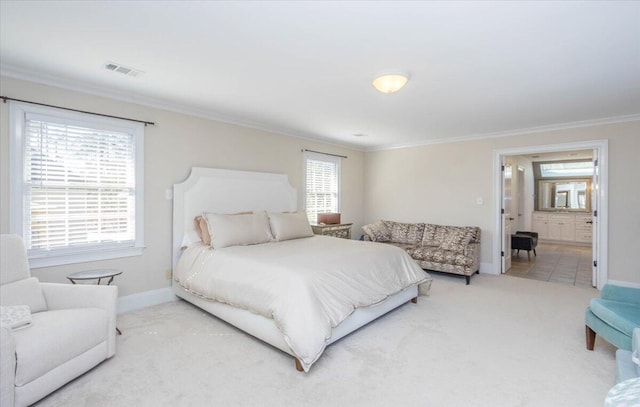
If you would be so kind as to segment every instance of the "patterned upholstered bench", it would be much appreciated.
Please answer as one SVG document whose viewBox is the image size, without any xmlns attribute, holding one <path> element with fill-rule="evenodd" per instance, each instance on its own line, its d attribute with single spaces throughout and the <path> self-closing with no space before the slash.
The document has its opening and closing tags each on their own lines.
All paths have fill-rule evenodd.
<svg viewBox="0 0 640 407">
<path fill-rule="evenodd" d="M 480 242 L 480 227 L 469 227 L 447 226 L 424 223 L 404 223 L 381 220 L 375 223 L 363 226 L 365 240 L 395 245 L 403 249 L 425 270 L 443 272 L 465 276 L 467 285 L 469 284 L 471 275 L 479 272 Z"/>
</svg>

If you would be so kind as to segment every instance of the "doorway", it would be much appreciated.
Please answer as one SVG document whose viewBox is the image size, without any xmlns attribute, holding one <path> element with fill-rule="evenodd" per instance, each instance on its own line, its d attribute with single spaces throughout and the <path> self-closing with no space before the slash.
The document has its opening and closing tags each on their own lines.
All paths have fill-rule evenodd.
<svg viewBox="0 0 640 407">
<path fill-rule="evenodd" d="M 538 255 L 522 252 L 512 255 L 511 268 L 504 274 L 528 279 L 574 285 L 582 287 L 592 287 L 592 246 L 583 245 L 561 244 L 546 242 L 539 242 L 536 249 Z"/>
<path fill-rule="evenodd" d="M 506 233 L 510 225 L 517 222 L 518 228 L 522 225 L 532 225 L 533 203 L 528 208 L 526 202 L 532 200 L 524 199 L 525 205 L 511 205 L 512 195 L 519 195 L 517 183 L 520 177 L 520 170 L 515 174 L 510 174 L 507 189 L 507 196 L 505 196 L 505 175 L 503 170 L 508 156 L 529 156 L 537 154 L 560 153 L 566 153 L 578 150 L 591 150 L 596 167 L 596 173 L 593 178 L 592 200 L 591 211 L 593 215 L 592 236 L 591 240 L 592 248 L 591 261 L 585 263 L 584 255 L 580 256 L 582 272 L 586 266 L 591 267 L 591 284 L 600 290 L 607 280 L 607 255 L 608 251 L 606 238 L 607 232 L 607 175 L 608 145 L 607 140 L 596 140 L 592 141 L 514 148 L 494 151 L 494 182 L 496 194 L 495 205 L 495 212 L 496 229 L 499 233 L 494 234 L 494 244 L 493 263 L 499 265 L 499 273 L 506 273 L 507 257 L 510 253 L 510 234 Z M 510 211 L 515 212 L 519 215 L 517 221 L 513 222 L 515 213 L 505 216 L 505 201 L 509 202 Z M 517 182 L 515 188 L 511 185 L 512 180 Z M 560 247 L 550 248 L 557 253 Z M 512 162 L 512 169 L 520 168 Z M 519 262 L 519 258 L 513 259 L 509 258 L 510 262 L 514 260 Z M 580 281 L 583 282 L 584 278 L 580 276 Z M 522 193 L 527 194 L 532 191 L 526 191 Z M 567 278 L 566 273 L 563 278 Z"/>
</svg>

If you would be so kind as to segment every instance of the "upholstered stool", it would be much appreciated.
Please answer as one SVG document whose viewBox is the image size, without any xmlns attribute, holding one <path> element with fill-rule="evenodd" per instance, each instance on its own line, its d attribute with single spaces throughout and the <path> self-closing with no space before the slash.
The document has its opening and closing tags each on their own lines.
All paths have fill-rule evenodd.
<svg viewBox="0 0 640 407">
<path fill-rule="evenodd" d="M 535 255 L 537 255 L 535 252 L 534 240 L 532 236 L 523 234 L 512 234 L 511 237 L 511 250 L 517 250 L 518 256 L 520 250 L 526 250 L 528 255 L 528 259 L 530 260 L 530 251 L 533 250 Z"/>
</svg>

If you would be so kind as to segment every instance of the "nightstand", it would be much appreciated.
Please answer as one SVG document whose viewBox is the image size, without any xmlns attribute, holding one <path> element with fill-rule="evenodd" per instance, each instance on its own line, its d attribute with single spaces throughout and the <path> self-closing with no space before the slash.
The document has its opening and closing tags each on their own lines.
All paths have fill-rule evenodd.
<svg viewBox="0 0 640 407">
<path fill-rule="evenodd" d="M 351 229 L 352 223 L 346 223 L 342 224 L 327 224 L 311 225 L 313 232 L 318 235 L 330 236 L 347 239 L 351 239 Z"/>
</svg>

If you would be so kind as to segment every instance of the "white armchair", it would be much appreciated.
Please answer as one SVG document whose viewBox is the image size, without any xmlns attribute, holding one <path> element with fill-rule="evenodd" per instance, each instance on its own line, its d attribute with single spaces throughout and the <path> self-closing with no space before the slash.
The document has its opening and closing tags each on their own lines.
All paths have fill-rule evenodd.
<svg viewBox="0 0 640 407">
<path fill-rule="evenodd" d="M 80 285 L 41 283 L 35 277 L 31 277 L 24 245 L 20 237 L 13 235 L 0 235 L 0 304 L 4 307 L 20 305 L 29 305 L 31 313 L 31 325 L 15 330 L 7 326 L 0 327 L 0 405 L 4 407 L 31 405 L 71 380 L 79 376 L 115 354 L 116 336 L 117 286 Z"/>
</svg>

